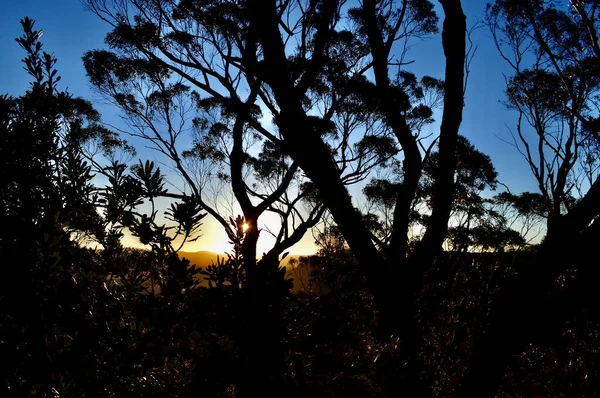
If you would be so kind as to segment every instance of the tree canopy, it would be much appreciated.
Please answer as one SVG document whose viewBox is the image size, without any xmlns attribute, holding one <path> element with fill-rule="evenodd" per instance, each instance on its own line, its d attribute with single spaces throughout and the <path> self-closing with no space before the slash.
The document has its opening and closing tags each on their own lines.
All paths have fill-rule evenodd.
<svg viewBox="0 0 600 398">
<path fill-rule="evenodd" d="M 85 0 L 89 9 L 108 24 L 107 48 L 84 53 L 83 64 L 92 87 L 121 112 L 124 124 L 108 129 L 91 102 L 60 90 L 55 56 L 44 51 L 32 19 L 22 19 L 24 35 L 16 40 L 26 54 L 23 62 L 32 82 L 23 96 L 0 96 L 0 251 L 7 275 L 0 287 L 0 354 L 8 360 L 2 376 L 3 388 L 20 396 L 345 396 L 593 396 L 600 376 L 597 371 L 599 318 L 594 259 L 600 223 L 598 149 L 598 1 L 496 1 L 488 6 L 485 21 L 497 49 L 514 74 L 506 77 L 505 106 L 518 117 L 508 142 L 523 156 L 539 192 L 512 192 L 501 180 L 489 156 L 473 145 L 461 130 L 470 57 L 467 22 L 460 0 L 440 0 L 440 12 L 428 0 L 266 0 L 206 1 L 170 0 Z M 180 251 L 185 243 L 199 240 L 205 217 L 214 218 L 227 235 L 232 250 L 212 264 L 192 264 Z M 445 76 L 426 76 L 411 68 L 411 53 L 421 39 L 440 34 Z M 289 249 L 311 232 L 320 250 L 310 257 L 289 256 Z M 155 150 L 155 159 L 138 159 L 134 142 Z M 259 237 L 270 233 L 273 245 L 260 254 Z M 144 249 L 126 248 L 124 234 L 131 234 Z M 279 223 L 265 225 L 266 215 L 276 215 Z"/>
</svg>

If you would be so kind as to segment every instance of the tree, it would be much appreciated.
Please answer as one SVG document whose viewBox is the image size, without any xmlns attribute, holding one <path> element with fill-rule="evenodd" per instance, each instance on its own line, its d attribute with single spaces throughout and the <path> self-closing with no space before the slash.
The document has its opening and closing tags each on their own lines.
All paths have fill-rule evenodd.
<svg viewBox="0 0 600 398">
<path fill-rule="evenodd" d="M 593 301 L 587 302 L 585 290 L 592 287 L 586 282 L 596 274 L 585 258 L 594 253 L 593 242 L 598 236 L 600 181 L 586 158 L 584 176 L 590 182 L 587 191 L 579 186 L 580 198 L 571 199 L 580 178 L 576 173 L 583 148 L 598 140 L 595 111 L 597 107 L 598 78 L 597 1 L 552 2 L 548 1 L 497 1 L 488 7 L 487 20 L 500 53 L 516 73 L 507 82 L 507 104 L 519 114 L 515 146 L 519 147 L 535 177 L 544 200 L 543 211 L 547 221 L 546 235 L 533 265 L 523 268 L 497 299 L 491 313 L 489 330 L 471 364 L 462 393 L 466 395 L 488 395 L 496 389 L 508 365 L 514 364 L 518 353 L 523 352 L 528 343 L 547 344 L 559 338 L 578 306 L 593 307 Z M 558 288 L 556 283 L 574 269 L 578 276 Z M 493 368 L 480 369 L 482 363 L 493 364 Z"/>
<path fill-rule="evenodd" d="M 454 177 L 455 191 L 451 209 L 450 224 L 448 242 L 453 250 L 467 251 L 468 247 L 503 250 L 505 245 L 521 245 L 520 233 L 511 230 L 507 218 L 496 210 L 496 200 L 484 199 L 481 194 L 487 190 L 494 191 L 498 183 L 496 171 L 489 157 L 474 148 L 465 136 L 459 136 L 457 143 L 457 166 Z M 372 180 L 364 187 L 363 192 L 369 204 L 365 216 L 380 247 L 388 246 L 391 233 L 391 221 L 394 204 L 394 191 L 401 182 L 387 179 L 377 178 Z M 412 207 L 410 228 L 416 231 L 426 227 L 434 200 L 435 190 L 435 177 L 439 164 L 439 153 L 431 150 L 424 159 L 423 172 L 415 200 Z M 419 238 L 416 232 L 417 237 L 413 239 L 413 244 Z M 504 208 L 504 213 L 509 212 Z M 510 220 L 513 225 L 515 220 Z"/>
<path fill-rule="evenodd" d="M 201 192 L 180 164 L 173 139 L 181 131 L 168 126 L 161 135 L 154 126 L 150 110 L 156 103 L 138 99 L 135 95 L 149 87 L 149 98 L 168 98 L 168 103 L 194 88 L 193 103 L 203 112 L 217 110 L 221 118 L 211 131 L 230 140 L 226 151 L 214 154 L 229 163 L 232 189 L 250 226 L 245 238 L 248 283 L 254 284 L 253 271 L 258 217 L 286 194 L 297 166 L 316 190 L 318 200 L 327 207 L 352 250 L 377 300 L 384 327 L 402 336 L 411 364 L 419 361 L 409 347 L 418 347 L 418 325 L 406 325 L 406 319 L 414 319 L 414 301 L 420 290 L 423 272 L 430 267 L 446 236 L 454 188 L 455 150 L 463 104 L 466 24 L 460 1 L 441 1 L 446 16 L 442 38 L 447 64 L 443 88 L 444 105 L 439 141 L 440 166 L 436 176 L 435 195 L 426 232 L 415 253 L 408 258 L 408 225 L 423 165 L 421 126 L 432 121 L 431 107 L 421 103 L 423 86 L 437 86 L 431 79 L 416 85 L 416 79 L 402 69 L 403 61 L 391 62 L 396 46 L 406 47 L 412 38 L 435 32 L 438 20 L 429 1 L 366 1 L 354 7 L 339 1 L 275 1 L 209 2 L 141 1 L 115 2 L 90 0 L 87 5 L 114 28 L 106 38 L 113 52 L 95 51 L 87 54 L 84 61 L 93 84 L 110 94 L 136 121 L 142 119 L 148 138 L 172 159 L 191 189 L 201 198 Z M 348 182 L 360 180 L 375 166 L 391 159 L 398 151 L 402 147 L 402 184 L 397 186 L 389 248 L 380 253 L 345 187 Z M 268 141 L 258 159 L 280 153 L 290 159 L 275 163 L 270 175 L 284 176 L 278 187 L 265 194 L 254 194 L 242 177 L 249 156 L 243 149 L 248 136 L 257 135 Z M 310 217 L 295 230 L 301 235 L 321 215 L 315 206 Z M 203 201 L 202 206 L 228 230 L 226 220 Z M 258 109 L 272 117 L 273 125 L 267 124 Z M 170 107 L 160 109 L 168 125 Z M 360 143 L 349 157 L 353 138 Z M 400 68 L 395 78 L 390 72 L 390 67 Z M 259 198 L 255 206 L 249 196 Z M 365 77 L 372 70 L 374 79 Z M 406 380 L 418 381 L 417 375 Z M 286 229 L 285 217 L 281 228 Z"/>
<path fill-rule="evenodd" d="M 171 244 L 179 234 L 192 238 L 203 216 L 188 198 L 172 205 L 168 215 L 175 221 L 170 229 L 155 225 L 155 211 L 150 216 L 137 214 L 138 205 L 164 191 L 161 173 L 149 162 L 141 165 L 128 175 L 120 164 L 112 163 L 104 168 L 111 178 L 109 187 L 101 188 L 92 183 L 92 159 L 85 159 L 91 146 L 109 155 L 127 146 L 116 135 L 101 125 L 100 116 L 89 102 L 58 89 L 59 75 L 55 68 L 56 58 L 42 50 L 41 31 L 34 29 L 34 21 L 25 17 L 21 22 L 25 33 L 16 41 L 25 51 L 24 66 L 33 80 L 29 88 L 21 97 L 1 96 L 0 101 L 0 249 L 4 275 L 0 287 L 0 352 L 2 356 L 2 391 L 9 395 L 69 396 L 128 395 L 135 391 L 163 397 L 166 389 L 185 390 L 187 380 L 180 361 L 186 352 L 171 356 L 159 351 L 173 342 L 171 334 L 181 331 L 180 321 L 187 316 L 195 282 L 189 263 L 177 257 Z M 152 250 L 138 251 L 124 248 L 119 239 L 127 226 L 144 242 L 151 245 Z M 168 381 L 147 383 L 149 376 Z M 93 242 L 102 246 L 94 250 L 90 246 Z"/>
<path fill-rule="evenodd" d="M 496 212 L 506 219 L 508 226 L 518 228 L 519 233 L 530 243 L 535 239 L 543 232 L 545 223 L 547 218 L 547 203 L 542 195 L 538 193 L 524 192 L 518 195 L 513 194 L 509 192 L 503 192 L 493 197 L 493 207 Z"/>
<path fill-rule="evenodd" d="M 548 234 L 552 236 L 555 222 L 559 225 L 561 216 L 570 213 L 565 219 L 579 218 L 576 228 L 586 227 L 597 214 L 597 210 L 590 209 L 580 214 L 573 198 L 575 188 L 582 192 L 580 200 L 589 195 L 595 196 L 597 176 L 595 162 L 587 156 L 582 156 L 583 152 L 589 153 L 599 139 L 594 114 L 596 108 L 599 83 L 596 69 L 592 66 L 598 57 L 596 37 L 596 3 L 592 1 L 576 1 L 569 5 L 542 1 L 532 4 L 499 1 L 488 9 L 488 23 L 494 35 L 496 46 L 516 74 L 507 81 L 507 105 L 519 113 L 517 132 L 518 142 L 544 197 L 548 211 Z M 586 193 L 582 185 L 582 178 L 587 180 L 589 189 Z M 537 141 L 532 142 L 527 136 L 530 130 Z M 526 122 L 530 127 L 528 132 L 525 126 Z"/>
<path fill-rule="evenodd" d="M 5 95 L 0 98 L 1 108 L 0 179 L 2 188 L 0 195 L 2 233 L 0 239 L 0 249 L 6 274 L 12 276 L 2 279 L 2 354 L 9 369 L 3 369 L 3 385 L 14 391 L 49 393 L 58 370 L 61 357 L 51 358 L 56 348 L 61 346 L 63 336 L 74 331 L 67 325 L 61 325 L 59 317 L 69 316 L 70 306 L 63 311 L 56 311 L 64 302 L 55 291 L 60 288 L 67 298 L 75 293 L 71 282 L 72 260 L 89 258 L 85 249 L 76 247 L 70 239 L 75 232 L 93 233 L 97 231 L 98 220 L 93 201 L 90 168 L 82 159 L 81 143 L 92 137 L 111 139 L 110 134 L 98 124 L 98 115 L 88 102 L 57 90 L 57 84 L 60 79 L 54 67 L 56 61 L 50 54 L 43 52 L 39 39 L 41 32 L 33 29 L 34 22 L 26 17 L 22 22 L 24 35 L 16 41 L 28 53 L 24 59 L 25 69 L 33 79 L 30 89 L 21 97 L 15 98 Z"/>
<path fill-rule="evenodd" d="M 456 149 L 457 165 L 454 178 L 455 190 L 452 206 L 450 237 L 456 247 L 466 251 L 469 245 L 475 246 L 475 240 L 469 237 L 471 230 L 484 224 L 491 225 L 490 212 L 486 205 L 486 201 L 480 195 L 485 190 L 495 190 L 497 183 L 497 173 L 489 157 L 475 149 L 465 137 L 459 135 Z M 424 166 L 424 177 L 421 189 L 421 195 L 425 201 L 431 203 L 434 197 L 435 175 L 440 166 L 438 152 L 433 152 Z"/>
</svg>

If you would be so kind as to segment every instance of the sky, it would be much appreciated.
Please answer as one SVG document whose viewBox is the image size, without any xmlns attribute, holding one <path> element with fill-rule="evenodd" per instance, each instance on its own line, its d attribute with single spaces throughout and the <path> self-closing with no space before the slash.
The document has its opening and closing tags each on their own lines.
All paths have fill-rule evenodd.
<svg viewBox="0 0 600 398">
<path fill-rule="evenodd" d="M 58 61 L 56 66 L 62 78 L 59 88 L 66 89 L 72 94 L 91 100 L 103 116 L 103 120 L 110 123 L 118 123 L 118 111 L 94 93 L 86 77 L 81 58 L 86 51 L 105 47 L 104 38 L 109 29 L 108 25 L 91 12 L 78 0 L 3 0 L 0 5 L 0 53 L 2 57 L 0 64 L 0 93 L 19 95 L 28 88 L 29 78 L 20 61 L 24 56 L 24 52 L 13 39 L 23 34 L 18 20 L 28 16 L 36 21 L 35 27 L 44 31 L 41 41 L 46 52 L 53 52 Z M 499 138 L 510 139 L 509 129 L 515 125 L 516 115 L 505 108 L 501 102 L 504 98 L 505 76 L 510 76 L 510 70 L 498 54 L 487 29 L 484 27 L 475 31 L 471 39 L 479 47 L 472 62 L 466 95 L 466 101 L 460 133 L 466 136 L 480 151 L 489 155 L 499 174 L 499 180 L 510 188 L 513 193 L 525 191 L 536 191 L 536 185 L 525 161 L 517 151 Z M 408 55 L 415 61 L 407 69 L 419 76 L 428 75 L 443 79 L 445 62 L 442 50 L 440 34 L 435 37 L 416 44 Z M 193 244 L 185 247 L 185 251 L 209 250 L 222 252 L 228 248 L 224 232 L 213 220 L 207 220 L 203 226 L 203 237 Z M 468 27 L 483 19 L 486 1 L 481 0 L 462 0 Z M 291 251 L 303 255 L 314 251 L 310 234 Z M 152 159 L 155 155 L 143 150 L 138 150 L 139 157 Z M 443 17 L 439 4 L 435 2 L 441 24 Z M 268 244 L 265 240 L 261 249 L 266 251 Z"/>
</svg>

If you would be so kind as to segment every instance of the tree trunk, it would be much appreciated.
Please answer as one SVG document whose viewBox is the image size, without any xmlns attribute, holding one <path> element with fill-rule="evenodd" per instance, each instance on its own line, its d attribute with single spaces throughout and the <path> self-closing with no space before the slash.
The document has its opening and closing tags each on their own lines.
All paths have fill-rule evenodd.
<svg viewBox="0 0 600 398">
<path fill-rule="evenodd" d="M 409 363 L 407 377 L 403 385 L 416 396 L 431 396 L 431 389 L 422 378 L 421 366 L 419 355 L 423 334 L 417 321 L 415 302 L 422 286 L 423 272 L 431 267 L 445 236 L 453 192 L 453 179 L 455 164 L 454 154 L 458 130 L 462 117 L 463 91 L 463 76 L 466 26 L 460 0 L 440 0 L 447 15 L 444 24 L 443 41 L 447 62 L 445 106 L 441 132 L 442 139 L 441 150 L 443 172 L 438 176 L 439 194 L 429 236 L 422 250 L 423 255 L 407 263 L 404 251 L 387 262 L 375 247 L 358 211 L 353 206 L 351 197 L 341 181 L 339 172 L 326 146 L 311 124 L 302 106 L 302 93 L 297 93 L 289 72 L 285 48 L 280 35 L 276 10 L 274 2 L 249 1 L 249 10 L 251 26 L 262 45 L 264 60 L 260 70 L 269 71 L 260 76 L 271 88 L 280 110 L 276 121 L 283 138 L 284 149 L 299 165 L 318 190 L 320 197 L 328 208 L 358 261 L 377 303 L 381 318 L 386 328 L 401 337 Z M 407 241 L 405 223 L 400 221 L 407 217 L 411 206 L 403 206 L 399 208 L 397 234 L 402 233 L 402 247 L 406 247 Z M 411 203 L 414 195 L 399 198 L 401 203 Z M 420 165 L 411 165 L 408 169 L 420 171 Z"/>
<path fill-rule="evenodd" d="M 303 108 L 301 99 L 292 83 L 288 67 L 286 53 L 279 31 L 278 20 L 274 4 L 270 2 L 252 1 L 249 6 L 251 24 L 262 44 L 264 59 L 264 70 L 270 72 L 262 77 L 272 89 L 280 110 L 277 124 L 283 137 L 284 150 L 294 159 L 317 188 L 321 198 L 330 211 L 357 259 L 375 296 L 380 296 L 384 289 L 381 279 L 386 279 L 381 255 L 376 249 L 358 211 L 353 206 L 351 197 L 340 179 L 340 173 L 333 160 L 328 148 L 310 123 L 308 116 Z"/>
<path fill-rule="evenodd" d="M 460 0 L 440 0 L 444 10 L 445 14 L 442 36 L 442 42 L 446 59 L 445 83 L 444 88 L 444 106 L 440 130 L 439 149 L 439 166 L 436 173 L 435 186 L 435 194 L 433 199 L 432 212 L 425 234 L 417 249 L 413 267 L 428 267 L 423 272 L 430 268 L 435 258 L 439 253 L 448 231 L 448 225 L 454 194 L 454 175 L 456 168 L 456 146 L 462 115 L 464 100 L 464 73 L 466 50 L 466 18 L 462 9 Z"/>
</svg>

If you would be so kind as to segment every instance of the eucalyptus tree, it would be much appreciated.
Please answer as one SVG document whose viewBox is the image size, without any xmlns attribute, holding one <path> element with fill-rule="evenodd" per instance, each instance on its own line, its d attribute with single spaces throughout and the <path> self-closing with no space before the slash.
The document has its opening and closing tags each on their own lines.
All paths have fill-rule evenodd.
<svg viewBox="0 0 600 398">
<path fill-rule="evenodd" d="M 345 187 L 346 183 L 360 181 L 370 169 L 392 159 L 402 149 L 402 189 L 397 190 L 391 253 L 396 262 L 404 262 L 409 213 L 421 173 L 422 157 L 418 132 L 421 126 L 432 121 L 431 107 L 423 103 L 423 86 L 431 83 L 432 79 L 419 83 L 413 75 L 403 70 L 402 51 L 410 40 L 437 31 L 437 19 L 432 4 L 426 1 L 400 2 L 365 2 L 357 7 L 341 2 L 251 2 L 89 1 L 90 8 L 114 27 L 106 39 L 113 51 L 92 51 L 84 58 L 90 79 L 136 120 L 135 128 L 174 161 L 188 184 L 201 197 L 201 186 L 195 183 L 183 164 L 174 142 L 185 128 L 185 114 L 193 105 L 201 114 L 196 121 L 204 140 L 211 135 L 226 142 L 226 152 L 210 144 L 211 154 L 199 154 L 229 162 L 227 174 L 245 217 L 252 222 L 287 190 L 297 168 L 302 170 L 334 217 L 356 255 L 365 265 L 379 255 Z M 447 15 L 443 37 L 448 60 L 446 83 L 442 83 L 445 97 L 439 150 L 442 165 L 436 186 L 439 190 L 424 244 L 439 246 L 443 240 L 452 194 L 455 144 L 462 111 L 464 52 L 464 19 L 459 2 L 443 3 Z M 281 178 L 281 184 L 268 195 L 253 192 L 244 179 L 244 171 L 250 164 L 256 173 Z M 248 148 L 249 140 L 257 138 L 265 140 L 262 150 L 252 161 Z M 209 213 L 226 225 L 226 220 L 204 203 Z M 262 200 L 255 206 L 250 199 L 254 193 Z M 210 112 L 218 112 L 218 120 L 208 121 Z M 400 69 L 396 76 L 389 76 L 392 67 Z M 372 70 L 375 79 L 366 77 Z M 184 105 L 182 97 L 191 100 Z"/>
<path fill-rule="evenodd" d="M 598 3 L 594 1 L 578 1 L 568 2 L 551 2 L 543 1 L 529 2 L 499 1 L 488 7 L 487 21 L 499 52 L 515 73 L 507 81 L 507 106 L 517 112 L 518 118 L 514 143 L 525 158 L 538 184 L 539 192 L 546 201 L 549 235 L 564 227 L 563 223 L 573 224 L 574 232 L 579 232 L 587 227 L 598 214 L 599 208 L 588 204 L 594 202 L 599 190 L 597 156 L 593 156 L 594 149 L 599 141 L 597 115 L 600 81 L 596 65 L 600 57 L 597 38 L 598 26 Z"/>
<path fill-rule="evenodd" d="M 357 259 L 378 304 L 383 327 L 402 336 L 409 363 L 417 365 L 420 334 L 414 302 L 421 289 L 423 273 L 429 269 L 446 236 L 454 190 L 455 150 L 463 108 L 466 20 L 459 0 L 440 0 L 445 16 L 441 40 L 447 64 L 443 81 L 427 77 L 419 79 L 407 71 L 408 51 L 416 39 L 438 32 L 438 17 L 428 0 L 379 1 L 368 0 L 355 4 L 344 1 L 262 1 L 88 0 L 89 8 L 113 27 L 107 38 L 110 51 L 91 51 L 83 58 L 92 83 L 116 102 L 127 114 L 134 130 L 171 160 L 203 208 L 233 236 L 226 218 L 207 203 L 203 185 L 197 183 L 183 161 L 178 139 L 194 118 L 199 132 L 198 146 L 186 153 L 189 158 L 222 162 L 226 166 L 218 175 L 228 181 L 249 227 L 244 238 L 244 259 L 251 273 L 256 259 L 257 221 L 268 210 L 281 215 L 283 232 L 271 254 L 278 254 L 316 222 L 326 207 Z M 354 203 L 346 185 L 366 180 L 372 170 L 388 166 L 395 167 L 398 184 L 394 185 L 390 242 L 381 249 Z M 427 126 L 433 122 L 433 107 L 441 106 L 441 125 L 438 138 L 440 167 L 436 170 L 433 200 L 426 230 L 415 252 L 409 255 L 409 225 L 423 165 L 432 145 L 426 145 Z M 309 203 L 308 214 L 292 233 L 288 222 L 299 201 Z M 262 147 L 251 149 L 253 139 L 263 142 Z M 418 375 L 406 379 L 419 385 Z M 212 139 L 224 144 L 221 148 L 211 143 Z M 432 102 L 428 92 L 439 98 Z"/>
<path fill-rule="evenodd" d="M 487 22 L 498 50 L 514 73 L 507 80 L 507 106 L 518 114 L 513 143 L 523 155 L 539 187 L 539 194 L 500 198 L 513 202 L 519 212 L 539 215 L 545 219 L 546 233 L 534 263 L 519 270 L 518 277 L 513 278 L 496 298 L 490 313 L 489 327 L 470 366 L 462 393 L 466 395 L 483 396 L 495 392 L 508 367 L 516 365 L 516 358 L 531 344 L 546 346 L 558 341 L 567 328 L 566 324 L 583 308 L 594 309 L 595 300 L 590 300 L 590 292 L 596 289 L 590 283 L 596 275 L 595 267 L 590 267 L 588 256 L 595 256 L 595 244 L 600 233 L 598 219 L 600 212 L 600 182 L 597 156 L 592 155 L 600 137 L 597 117 L 599 85 L 598 64 L 600 57 L 598 38 L 598 2 L 593 0 L 555 1 L 496 0 L 487 10 Z M 523 199 L 532 199 L 528 206 L 523 205 Z M 493 365 L 482 370 L 483 363 Z M 574 272 L 578 277 L 567 278 Z"/>
<path fill-rule="evenodd" d="M 465 136 L 458 136 L 456 154 L 457 164 L 454 177 L 455 190 L 451 207 L 450 226 L 447 243 L 452 250 L 466 251 L 471 248 L 503 250 L 506 245 L 518 246 L 525 243 L 521 237 L 521 232 L 511 230 L 520 214 L 512 214 L 523 209 L 515 209 L 509 199 L 514 197 L 508 193 L 500 196 L 504 201 L 502 206 L 497 198 L 485 199 L 483 193 L 496 190 L 498 184 L 497 173 L 489 157 L 475 148 Z M 395 202 L 394 191 L 401 182 L 393 179 L 385 178 L 374 178 L 364 187 L 363 192 L 369 204 L 366 210 L 366 218 L 380 248 L 388 246 L 391 233 L 390 221 Z M 421 179 L 411 211 L 411 228 L 417 236 L 420 230 L 426 227 L 433 203 L 435 192 L 435 178 L 439 164 L 439 154 L 436 149 L 428 152 L 424 159 Z M 520 231 L 527 232 L 531 225 L 524 225 Z"/>
<path fill-rule="evenodd" d="M 481 195 L 483 191 L 488 190 L 492 191 L 496 189 L 497 183 L 497 173 L 489 157 L 476 149 L 464 136 L 459 136 L 456 149 L 457 165 L 454 178 L 455 184 L 455 191 L 452 204 L 451 237 L 457 238 L 461 235 L 461 231 L 465 231 L 470 234 L 471 229 L 490 222 L 490 212 L 485 199 Z M 440 165 L 438 152 L 433 152 L 425 165 L 420 194 L 424 201 L 428 202 L 428 208 L 434 196 L 435 178 L 436 172 Z M 469 245 L 465 244 L 472 238 L 459 244 L 465 251 Z"/>
</svg>

